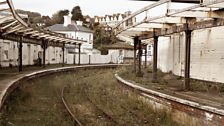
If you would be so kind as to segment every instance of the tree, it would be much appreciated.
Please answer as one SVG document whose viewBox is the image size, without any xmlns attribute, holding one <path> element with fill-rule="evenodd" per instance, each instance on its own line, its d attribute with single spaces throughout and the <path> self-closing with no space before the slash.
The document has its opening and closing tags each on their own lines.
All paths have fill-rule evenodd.
<svg viewBox="0 0 224 126">
<path fill-rule="evenodd" d="M 52 19 L 48 16 L 42 16 L 42 19 L 45 24 L 45 28 L 46 27 L 53 25 Z"/>
<path fill-rule="evenodd" d="M 83 17 L 82 12 L 80 6 L 75 6 L 72 10 L 71 12 L 72 16 L 72 20 L 77 21 L 83 21 L 84 18 Z"/>
<path fill-rule="evenodd" d="M 41 15 L 40 13 L 36 12 L 27 11 L 18 9 L 18 10 L 15 11 L 20 14 L 28 15 L 28 17 L 29 23 L 34 25 L 38 23 L 42 22 Z"/>
<path fill-rule="evenodd" d="M 69 14 L 69 10 L 65 9 L 67 10 L 61 10 L 54 14 L 53 13 L 52 19 L 52 23 L 55 24 L 63 24 L 64 22 L 64 16 Z"/>
</svg>

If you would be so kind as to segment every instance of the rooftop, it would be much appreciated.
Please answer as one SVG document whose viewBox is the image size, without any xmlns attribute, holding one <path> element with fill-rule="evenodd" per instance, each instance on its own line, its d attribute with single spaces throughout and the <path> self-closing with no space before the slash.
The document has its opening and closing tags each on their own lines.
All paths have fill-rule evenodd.
<svg viewBox="0 0 224 126">
<path fill-rule="evenodd" d="M 47 28 L 48 29 L 51 31 L 65 31 L 63 32 L 77 31 L 86 32 L 93 33 L 93 31 L 88 28 L 87 28 L 83 26 L 74 24 L 75 25 L 71 24 L 67 26 L 62 25 L 64 24 L 56 24 L 54 25 L 53 25 Z"/>
</svg>

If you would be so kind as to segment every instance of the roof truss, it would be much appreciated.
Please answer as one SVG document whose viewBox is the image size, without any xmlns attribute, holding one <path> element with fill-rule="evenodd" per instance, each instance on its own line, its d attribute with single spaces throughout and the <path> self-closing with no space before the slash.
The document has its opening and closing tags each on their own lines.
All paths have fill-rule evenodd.
<svg viewBox="0 0 224 126">
<path fill-rule="evenodd" d="M 1 15 L 0 22 L 0 30 L 2 37 L 7 38 L 12 40 L 16 40 L 15 36 L 18 37 L 18 35 L 23 37 L 27 39 L 32 39 L 32 43 L 34 43 L 33 40 L 36 40 L 38 44 L 41 39 L 44 40 L 51 41 L 57 43 L 76 43 L 81 44 L 85 42 L 86 41 L 74 39 L 65 37 L 65 34 L 57 33 L 44 30 L 43 29 L 41 30 L 29 27 L 27 23 L 18 15 L 14 8 L 12 0 L 0 0 L 0 12 L 5 12 L 6 10 L 8 14 Z M 27 41 L 25 42 L 30 42 L 28 41 Z"/>
<path fill-rule="evenodd" d="M 129 37 L 140 36 L 146 32 L 149 32 L 146 34 L 152 34 L 151 32 L 155 29 L 159 29 L 159 31 L 166 31 L 171 29 L 174 27 L 180 28 L 185 26 L 185 24 L 190 24 L 194 24 L 198 22 L 210 20 L 212 22 L 213 20 L 222 19 L 224 18 L 224 10 L 223 12 L 224 4 L 224 0 L 203 0 L 203 3 L 198 0 L 197 4 L 193 4 L 190 6 L 185 7 L 176 9 L 173 9 L 171 5 L 174 3 L 172 2 L 176 2 L 179 0 L 156 0 L 154 1 L 159 1 L 158 2 L 151 4 L 135 12 L 117 24 L 114 30 L 117 36 L 118 34 L 129 36 Z M 149 14 L 155 10 L 160 7 L 161 9 L 161 6 L 167 8 L 165 8 L 163 13 L 155 16 Z M 138 19 L 137 22 L 130 24 L 132 25 L 127 25 L 126 23 L 128 20 L 132 20 L 133 18 Z M 181 1 L 187 1 L 185 0 L 180 0 Z M 191 0 L 189 0 L 190 3 Z M 192 28 L 193 29 L 196 27 Z"/>
</svg>

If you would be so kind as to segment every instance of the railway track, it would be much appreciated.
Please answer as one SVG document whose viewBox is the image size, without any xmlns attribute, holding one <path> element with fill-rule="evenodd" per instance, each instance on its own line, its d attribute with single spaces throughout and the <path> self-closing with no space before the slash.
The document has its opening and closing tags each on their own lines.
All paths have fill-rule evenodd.
<svg viewBox="0 0 224 126">
<path fill-rule="evenodd" d="M 102 112 L 103 116 L 112 122 L 116 124 L 118 124 L 118 122 L 110 115 L 106 113 L 108 112 L 106 112 L 102 109 L 96 104 L 93 102 L 87 93 L 85 93 L 86 95 L 87 100 L 94 106 L 97 110 Z"/>
<path fill-rule="evenodd" d="M 66 87 L 67 86 L 64 86 L 61 91 L 61 98 L 63 105 L 64 106 L 66 110 L 75 122 L 75 124 L 77 124 L 79 126 L 84 126 L 83 122 L 82 124 L 81 122 L 78 118 L 78 116 L 77 118 L 73 112 L 73 110 L 68 106 L 70 106 L 68 102 L 66 100 L 64 94 Z M 94 106 L 95 109 L 96 107 L 96 110 L 102 113 L 101 117 L 104 118 L 108 119 L 110 121 L 115 124 L 119 124 L 118 123 L 113 117 L 108 114 L 97 105 L 94 103 L 86 92 L 87 91 L 84 91 L 86 95 L 86 99 Z M 84 78 L 83 76 L 82 78 Z"/>
<path fill-rule="evenodd" d="M 61 94 L 61 99 L 64 106 L 66 110 L 72 118 L 76 123 L 78 126 L 84 126 L 78 119 L 75 115 L 70 108 L 68 103 L 66 101 L 64 97 L 64 92 L 66 87 L 65 85 L 62 89 Z"/>
</svg>

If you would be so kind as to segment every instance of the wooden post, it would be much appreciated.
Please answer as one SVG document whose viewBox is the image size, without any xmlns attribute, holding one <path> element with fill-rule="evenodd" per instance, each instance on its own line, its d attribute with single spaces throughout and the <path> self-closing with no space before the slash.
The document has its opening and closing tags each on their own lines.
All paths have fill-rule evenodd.
<svg viewBox="0 0 224 126">
<path fill-rule="evenodd" d="M 190 62 L 191 46 L 191 35 L 192 31 L 190 30 L 186 30 L 185 32 L 186 36 L 185 47 L 185 67 L 184 82 L 184 89 L 186 90 L 190 90 Z"/>
<path fill-rule="evenodd" d="M 139 37 L 137 35 L 134 39 L 134 71 L 136 74 L 136 59 L 137 55 L 136 57 L 137 46 L 139 39 Z"/>
<path fill-rule="evenodd" d="M 154 36 L 154 40 L 153 55 L 153 71 L 152 76 L 153 74 L 152 81 L 153 82 L 157 82 L 157 63 L 158 49 L 158 37 L 156 36 Z"/>
<path fill-rule="evenodd" d="M 22 49 L 23 45 L 22 44 L 23 40 L 23 36 L 20 36 L 19 45 L 18 46 L 19 50 L 18 48 L 19 54 L 18 60 L 19 62 L 19 69 L 18 67 L 20 73 L 22 70 Z"/>
<path fill-rule="evenodd" d="M 80 43 L 78 49 L 79 47 L 79 60 L 78 65 L 82 64 L 81 63 L 81 45 Z"/>
</svg>

